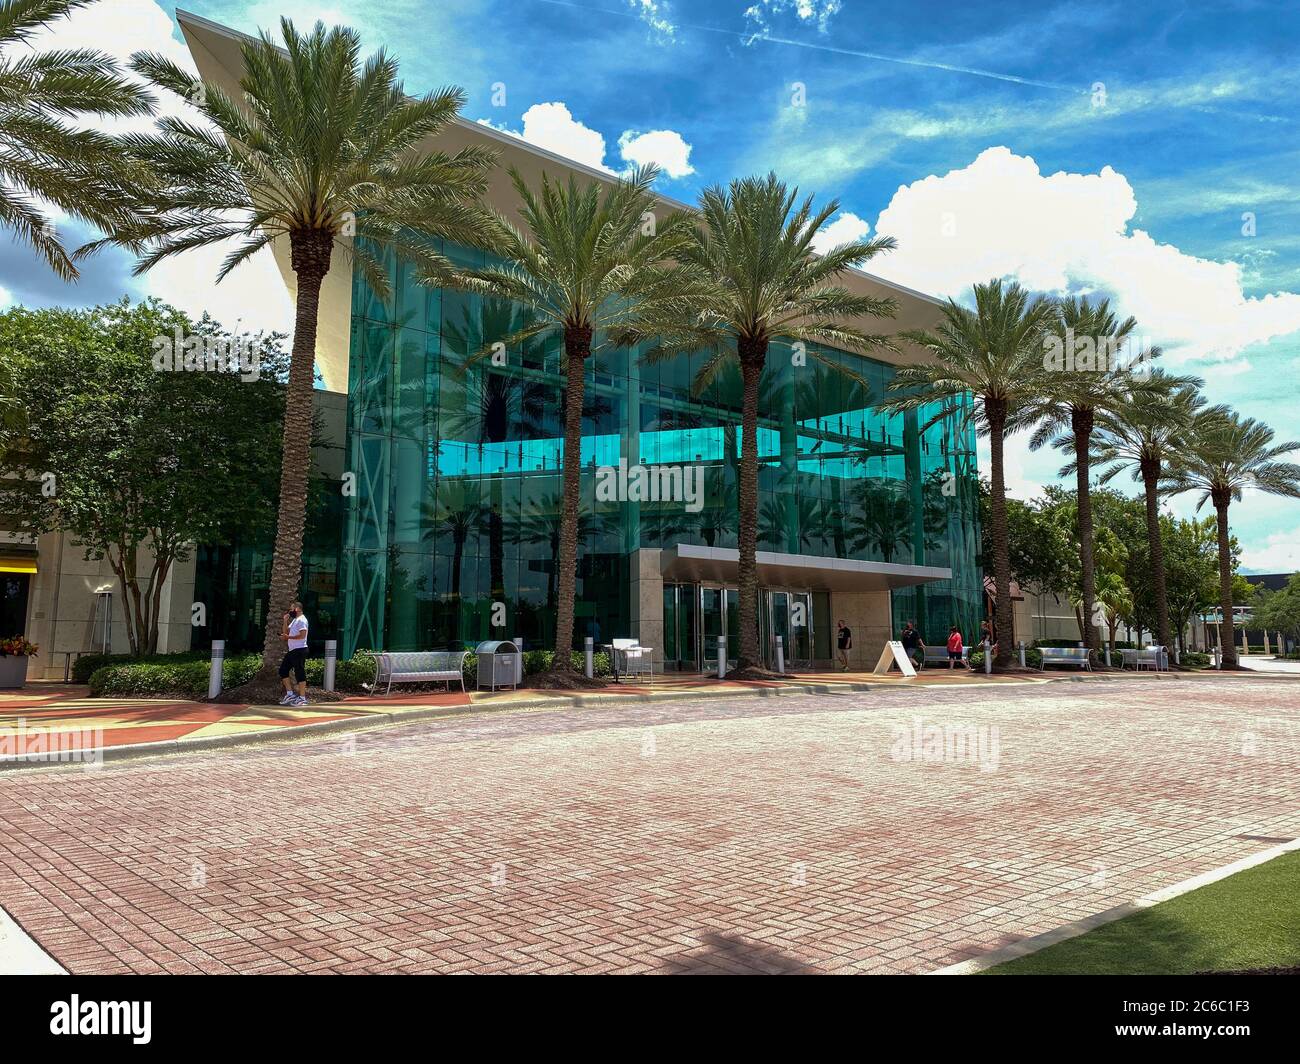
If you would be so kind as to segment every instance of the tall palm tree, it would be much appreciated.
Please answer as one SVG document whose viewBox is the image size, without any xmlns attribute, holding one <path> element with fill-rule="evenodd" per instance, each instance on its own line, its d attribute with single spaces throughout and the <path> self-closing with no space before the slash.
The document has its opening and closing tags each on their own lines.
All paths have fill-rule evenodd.
<svg viewBox="0 0 1300 1064">
<path fill-rule="evenodd" d="M 930 357 L 923 363 L 898 369 L 888 388 L 898 394 L 881 404 L 885 410 L 919 409 L 936 403 L 941 408 L 926 427 L 958 412 L 964 395 L 973 397 L 965 416 L 975 418 L 981 432 L 989 436 L 991 457 L 990 536 L 994 554 L 995 618 L 998 651 L 994 662 L 999 669 L 1011 663 L 1013 620 L 1010 586 L 1011 571 L 1005 483 L 1004 444 L 1011 417 L 1039 398 L 1043 389 L 1043 337 L 1052 324 L 1053 305 L 1040 297 L 1033 297 L 1020 286 L 995 280 L 974 286 L 975 310 L 970 310 L 951 300 L 943 309 L 943 322 L 934 330 L 911 331 L 901 335 L 920 347 Z"/>
<path fill-rule="evenodd" d="M 1072 467 L 1076 476 L 1078 535 L 1081 572 L 1082 635 L 1087 648 L 1100 651 L 1096 603 L 1096 574 L 1091 496 L 1090 443 L 1097 415 L 1114 407 L 1131 391 L 1136 378 L 1133 371 L 1143 367 L 1160 354 L 1157 350 L 1144 351 L 1131 365 L 1123 363 L 1114 356 L 1130 338 L 1136 326 L 1135 318 L 1117 319 L 1105 298 L 1094 304 L 1086 296 L 1065 298 L 1056 304 L 1048 340 L 1056 340 L 1061 357 L 1055 365 L 1045 358 L 1042 394 L 1011 417 L 1011 430 L 1036 425 L 1029 444 L 1034 451 L 1050 442 L 1072 450 Z M 1090 358 L 1086 347 L 1076 351 L 1076 340 L 1092 346 Z"/>
<path fill-rule="evenodd" d="M 1163 545 L 1159 509 L 1159 492 L 1167 461 L 1182 450 L 1182 442 L 1196 412 L 1206 403 L 1197 390 L 1203 382 L 1195 378 L 1179 378 L 1155 370 L 1144 388 L 1131 389 L 1097 419 L 1093 464 L 1103 470 L 1098 482 L 1106 484 L 1124 468 L 1131 468 L 1133 478 L 1143 483 L 1148 544 L 1151 562 L 1158 645 L 1173 646 Z"/>
<path fill-rule="evenodd" d="M 465 270 L 451 283 L 484 296 L 510 300 L 532 310 L 532 317 L 508 336 L 485 338 L 485 342 L 503 341 L 508 349 L 538 336 L 559 334 L 563 344 L 563 500 L 557 558 L 558 574 L 555 656 L 550 683 L 563 687 L 581 683 L 571 664 L 576 585 L 583 411 L 587 361 L 620 331 L 635 327 L 642 314 L 660 312 L 679 298 L 683 280 L 681 268 L 668 265 L 687 232 L 685 216 L 673 212 L 661 218 L 651 187 L 659 170 L 645 166 L 616 181 L 553 181 L 543 173 L 539 188 L 531 188 L 513 168 L 510 175 L 521 206 L 522 230 L 501 214 L 493 211 L 489 247 L 501 264 Z"/>
<path fill-rule="evenodd" d="M 1278 460 L 1300 448 L 1300 441 L 1274 442 L 1274 431 L 1259 421 L 1243 418 L 1221 405 L 1203 410 L 1194 417 L 1183 448 L 1173 457 L 1166 493 L 1200 492 L 1197 509 L 1210 500 L 1216 510 L 1220 587 L 1220 639 L 1226 667 L 1237 667 L 1237 653 L 1233 641 L 1232 561 L 1229 528 L 1229 507 L 1232 500 L 1240 501 L 1245 488 L 1300 499 L 1300 464 Z"/>
<path fill-rule="evenodd" d="M 286 238 L 296 281 L 296 313 L 283 435 L 280 501 L 265 634 L 266 651 L 258 682 L 274 678 L 272 650 L 280 641 L 280 617 L 297 595 L 310 455 L 310 431 L 319 295 L 335 250 L 351 258 L 376 293 L 385 294 L 390 286 L 376 250 L 384 243 L 429 274 L 453 272 L 439 250 L 438 237 L 468 243 L 481 238 L 485 224 L 474 200 L 484 191 L 493 153 L 467 148 L 453 154 L 422 150 L 422 143 L 454 119 L 466 97 L 452 87 L 413 100 L 404 95 L 395 60 L 381 51 L 362 62 L 357 32 L 320 23 L 303 35 L 285 18 L 279 42 L 266 33 L 243 46 L 244 71 L 237 100 L 212 83 L 201 83 L 160 55 L 138 53 L 132 67 L 156 85 L 190 100 L 205 125 L 174 117 L 161 119 L 157 133 L 124 137 L 128 152 L 158 176 L 146 223 L 120 227 L 109 239 L 139 253 L 138 274 L 174 255 L 218 242 L 237 241 L 218 271 L 217 281 L 277 238 Z"/>
<path fill-rule="evenodd" d="M 114 60 L 97 50 L 67 49 L 32 52 L 23 49 L 48 23 L 88 4 L 91 0 L 0 0 L 0 223 L 26 242 L 64 280 L 77 280 L 76 255 L 69 255 L 38 205 L 42 199 L 104 232 L 140 222 L 136 200 L 146 173 L 124 156 L 114 138 L 103 132 L 78 127 L 69 121 L 77 116 L 119 118 L 152 114 L 154 100 L 146 89 L 122 77 Z"/>
<path fill-rule="evenodd" d="M 762 672 L 758 632 L 758 424 L 759 392 L 770 345 L 777 340 L 803 343 L 807 359 L 854 377 L 853 371 L 816 350 L 817 342 L 857 352 L 891 347 L 887 337 L 868 333 L 848 322 L 858 318 L 892 317 L 897 305 L 892 300 L 856 295 L 834 282 L 845 272 L 896 246 L 892 238 L 848 242 L 818 256 L 811 247 L 817 233 L 840 207 L 834 199 L 814 211 L 812 195 L 798 203 L 798 194 L 771 173 L 705 189 L 700 200 L 701 223 L 678 258 L 693 278 L 693 290 L 684 302 L 690 316 L 652 320 L 650 333 L 661 338 L 646 357 L 653 362 L 696 350 L 712 353 L 698 372 L 694 387 L 702 390 L 726 364 L 738 362 L 742 381 L 741 455 L 738 482 L 738 532 L 739 648 L 733 678 Z"/>
</svg>

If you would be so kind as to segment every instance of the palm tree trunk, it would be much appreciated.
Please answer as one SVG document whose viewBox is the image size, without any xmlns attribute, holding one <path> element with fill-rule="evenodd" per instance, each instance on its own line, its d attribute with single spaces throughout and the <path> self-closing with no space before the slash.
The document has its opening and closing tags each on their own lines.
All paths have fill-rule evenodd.
<svg viewBox="0 0 1300 1064">
<path fill-rule="evenodd" d="M 758 605 L 759 591 L 756 556 L 758 521 L 758 476 L 757 431 L 759 384 L 766 352 L 766 344 L 760 341 L 742 342 L 738 345 L 742 371 L 743 390 L 742 409 L 742 435 L 738 490 L 738 567 L 739 645 L 736 672 L 761 666 L 760 649 L 758 643 Z"/>
<path fill-rule="evenodd" d="M 1011 573 L 1005 486 L 1004 453 L 1004 439 L 1007 408 L 1005 400 L 985 397 L 984 404 L 990 432 L 991 476 L 990 520 L 994 559 L 995 605 L 994 632 L 998 649 L 993 666 L 1000 669 L 1010 666 L 1012 654 L 1011 641 L 1014 625 L 1012 613 L 1013 608 L 1010 589 Z"/>
<path fill-rule="evenodd" d="M 566 383 L 564 405 L 563 489 L 557 563 L 557 600 L 555 650 L 552 671 L 572 671 L 572 648 L 575 610 L 578 524 L 578 509 L 581 499 L 580 489 L 582 422 L 585 384 L 585 361 L 590 352 L 592 329 L 569 327 L 564 334 Z"/>
<path fill-rule="evenodd" d="M 1230 496 L 1226 493 L 1215 492 L 1213 499 L 1216 511 L 1220 586 L 1220 599 L 1221 619 L 1219 628 L 1223 667 L 1234 668 L 1238 665 L 1237 650 L 1233 635 L 1232 564 L 1228 517 Z"/>
<path fill-rule="evenodd" d="M 281 472 L 278 518 L 264 634 L 263 662 L 254 682 L 275 680 L 277 672 L 283 616 L 298 596 L 311 452 L 312 401 L 320 287 L 330 265 L 332 234 L 321 229 L 290 233 L 291 261 L 297 280 L 296 313 L 282 437 Z"/>
<path fill-rule="evenodd" d="M 1140 465 L 1144 487 L 1147 531 L 1155 602 L 1158 643 L 1168 648 L 1172 641 L 1162 536 L 1159 517 L 1158 498 L 1159 462 L 1144 459 Z"/>
<path fill-rule="evenodd" d="M 1090 495 L 1090 439 L 1093 427 L 1093 411 L 1089 409 L 1073 409 L 1071 417 L 1075 448 L 1076 470 L 1077 509 L 1082 592 L 1083 640 L 1090 651 L 1098 652 L 1100 648 L 1099 633 L 1095 623 L 1096 611 L 1096 580 L 1094 556 L 1094 534 Z"/>
</svg>

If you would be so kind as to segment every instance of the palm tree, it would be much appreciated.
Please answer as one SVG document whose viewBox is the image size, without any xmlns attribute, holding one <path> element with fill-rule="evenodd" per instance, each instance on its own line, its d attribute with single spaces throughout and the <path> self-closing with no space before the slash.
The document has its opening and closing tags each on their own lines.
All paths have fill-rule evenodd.
<svg viewBox="0 0 1300 1064">
<path fill-rule="evenodd" d="M 834 283 L 845 272 L 896 246 L 892 238 L 848 242 L 819 256 L 811 249 L 815 236 L 840 206 L 834 199 L 814 212 L 812 195 L 797 205 L 798 189 L 790 189 L 773 174 L 734 180 L 726 190 L 716 185 L 701 193 L 701 223 L 678 258 L 693 278 L 692 290 L 683 302 L 689 315 L 652 319 L 649 334 L 661 337 L 646 359 L 654 362 L 699 349 L 711 353 L 695 378 L 694 390 L 703 390 L 725 364 L 738 362 L 742 381 L 741 454 L 738 483 L 738 572 L 740 645 L 733 677 L 742 678 L 762 671 L 758 635 L 758 424 L 759 392 L 770 344 L 777 339 L 803 344 L 807 358 L 853 377 L 852 370 L 814 348 L 818 342 L 853 351 L 890 348 L 890 341 L 846 323 L 856 318 L 893 316 L 895 301 L 857 295 Z"/>
<path fill-rule="evenodd" d="M 355 264 L 375 292 L 386 294 L 389 286 L 376 249 L 385 243 L 428 274 L 453 272 L 439 250 L 438 237 L 468 243 L 481 238 L 485 225 L 474 201 L 484 191 L 492 153 L 468 148 L 453 154 L 421 151 L 422 141 L 447 126 L 466 98 L 460 89 L 447 88 L 414 100 L 405 97 L 394 60 L 381 51 L 362 63 L 357 32 L 318 23 L 309 34 L 300 34 L 287 18 L 281 22 L 282 45 L 266 33 L 244 45 L 239 100 L 212 84 L 198 81 L 159 55 L 138 53 L 132 67 L 156 85 L 188 99 L 212 130 L 177 117 L 161 119 L 157 133 L 124 137 L 129 153 L 155 173 L 160 187 L 151 192 L 151 215 L 144 224 L 119 227 L 109 239 L 139 253 L 138 274 L 183 251 L 231 240 L 238 241 L 223 261 L 217 281 L 277 238 L 286 238 L 296 281 L 296 313 L 283 435 L 280 501 L 265 634 L 266 651 L 258 682 L 272 679 L 276 667 L 270 650 L 280 641 L 280 617 L 296 596 L 301 567 L 319 295 L 336 247 Z"/>
<path fill-rule="evenodd" d="M 1158 645 L 1173 646 L 1159 508 L 1159 492 L 1167 461 L 1181 450 L 1183 439 L 1196 413 L 1206 402 L 1197 390 L 1204 382 L 1194 378 L 1177 378 L 1156 370 L 1144 388 L 1132 389 L 1097 418 L 1093 464 L 1104 469 L 1098 483 L 1106 484 L 1123 469 L 1131 466 L 1133 479 L 1143 482 L 1148 543 L 1155 602 Z"/>
<path fill-rule="evenodd" d="M 124 156 L 114 138 L 102 132 L 72 126 L 67 120 L 75 116 L 118 118 L 152 114 L 154 100 L 144 88 L 121 77 L 115 62 L 101 51 L 68 49 L 31 53 L 22 48 L 48 23 L 86 5 L 91 0 L 1 0 L 0 5 L 0 223 L 18 235 L 64 280 L 77 280 L 76 255 L 69 255 L 38 205 L 42 199 L 104 232 L 141 221 L 136 205 L 140 185 L 148 176 Z"/>
<path fill-rule="evenodd" d="M 1300 499 L 1300 465 L 1278 459 L 1300 448 L 1300 441 L 1274 442 L 1274 431 L 1255 419 L 1243 418 L 1221 405 L 1203 410 L 1194 417 L 1183 448 L 1173 457 L 1171 475 L 1165 494 L 1176 494 L 1191 491 L 1201 493 L 1196 508 L 1211 500 L 1216 513 L 1220 585 L 1220 637 L 1225 667 L 1237 667 L 1237 655 L 1233 640 L 1233 576 L 1228 514 L 1231 501 L 1240 501 L 1245 488 Z"/>
<path fill-rule="evenodd" d="M 684 279 L 681 268 L 667 265 L 686 233 L 685 217 L 675 212 L 660 220 L 651 188 L 658 168 L 645 167 L 613 182 L 553 181 L 543 173 L 539 189 L 530 188 L 515 169 L 510 170 L 525 230 L 520 230 L 502 214 L 493 211 L 489 247 L 502 264 L 464 270 L 452 283 L 483 296 L 511 300 L 533 311 L 531 318 L 506 337 L 485 337 L 485 343 L 503 341 L 509 348 L 545 334 L 560 335 L 564 350 L 564 401 L 563 500 L 557 558 L 558 575 L 555 655 L 550 683 L 567 687 L 580 683 L 571 663 L 576 586 L 583 412 L 587 360 L 621 331 L 634 328 L 642 314 L 660 312 L 679 297 Z"/>
<path fill-rule="evenodd" d="M 1033 297 L 1020 286 L 995 280 L 974 286 L 975 310 L 970 310 L 950 300 L 943 310 L 944 320 L 935 331 L 922 330 L 901 334 L 931 356 L 928 362 L 898 369 L 888 388 L 900 394 L 882 403 L 885 410 L 919 409 L 937 403 L 941 408 L 925 427 L 955 414 L 968 393 L 974 400 L 965 416 L 976 418 L 981 431 L 989 436 L 991 457 L 990 534 L 994 555 L 996 666 L 1004 669 L 1011 663 L 1013 626 L 1010 555 L 1005 486 L 1004 443 L 1011 417 L 1039 398 L 1043 390 L 1043 337 L 1051 325 L 1053 306 L 1041 297 Z"/>
<path fill-rule="evenodd" d="M 1029 444 L 1034 451 L 1049 442 L 1072 450 L 1078 502 L 1077 513 L 1081 576 L 1082 636 L 1087 647 L 1095 652 L 1100 650 L 1096 603 L 1096 574 L 1091 496 L 1090 451 L 1092 433 L 1098 413 L 1111 409 L 1134 389 L 1134 371 L 1159 355 L 1158 349 L 1145 351 L 1130 365 L 1119 363 L 1114 356 L 1128 340 L 1137 324 L 1133 317 L 1119 321 L 1104 298 L 1095 305 L 1086 296 L 1067 298 L 1056 304 L 1048 340 L 1057 342 L 1058 360 L 1045 359 L 1042 394 L 1011 417 L 1011 430 L 1037 425 Z M 1076 340 L 1092 345 L 1092 351 L 1076 350 Z"/>
</svg>

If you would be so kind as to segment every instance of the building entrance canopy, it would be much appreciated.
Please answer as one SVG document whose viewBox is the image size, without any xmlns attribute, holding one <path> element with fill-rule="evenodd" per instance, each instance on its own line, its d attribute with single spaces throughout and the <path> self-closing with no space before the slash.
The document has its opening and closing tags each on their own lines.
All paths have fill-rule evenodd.
<svg viewBox="0 0 1300 1064">
<path fill-rule="evenodd" d="M 952 578 L 951 568 L 758 551 L 757 558 L 759 583 L 765 586 L 819 589 L 835 591 L 881 591 L 917 585 Z M 671 548 L 664 549 L 661 556 L 661 569 L 665 582 L 715 582 L 734 585 L 738 579 L 738 551 L 733 548 L 722 548 L 680 543 Z"/>
</svg>

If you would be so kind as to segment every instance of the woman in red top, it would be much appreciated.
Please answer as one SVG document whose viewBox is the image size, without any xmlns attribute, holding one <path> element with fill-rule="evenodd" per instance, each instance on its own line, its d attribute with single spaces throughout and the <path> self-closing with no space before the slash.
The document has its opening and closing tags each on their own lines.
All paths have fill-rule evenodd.
<svg viewBox="0 0 1300 1064">
<path fill-rule="evenodd" d="M 950 670 L 955 668 L 962 659 L 963 655 L 963 640 L 959 627 L 953 626 L 950 631 L 947 643 Z"/>
</svg>

